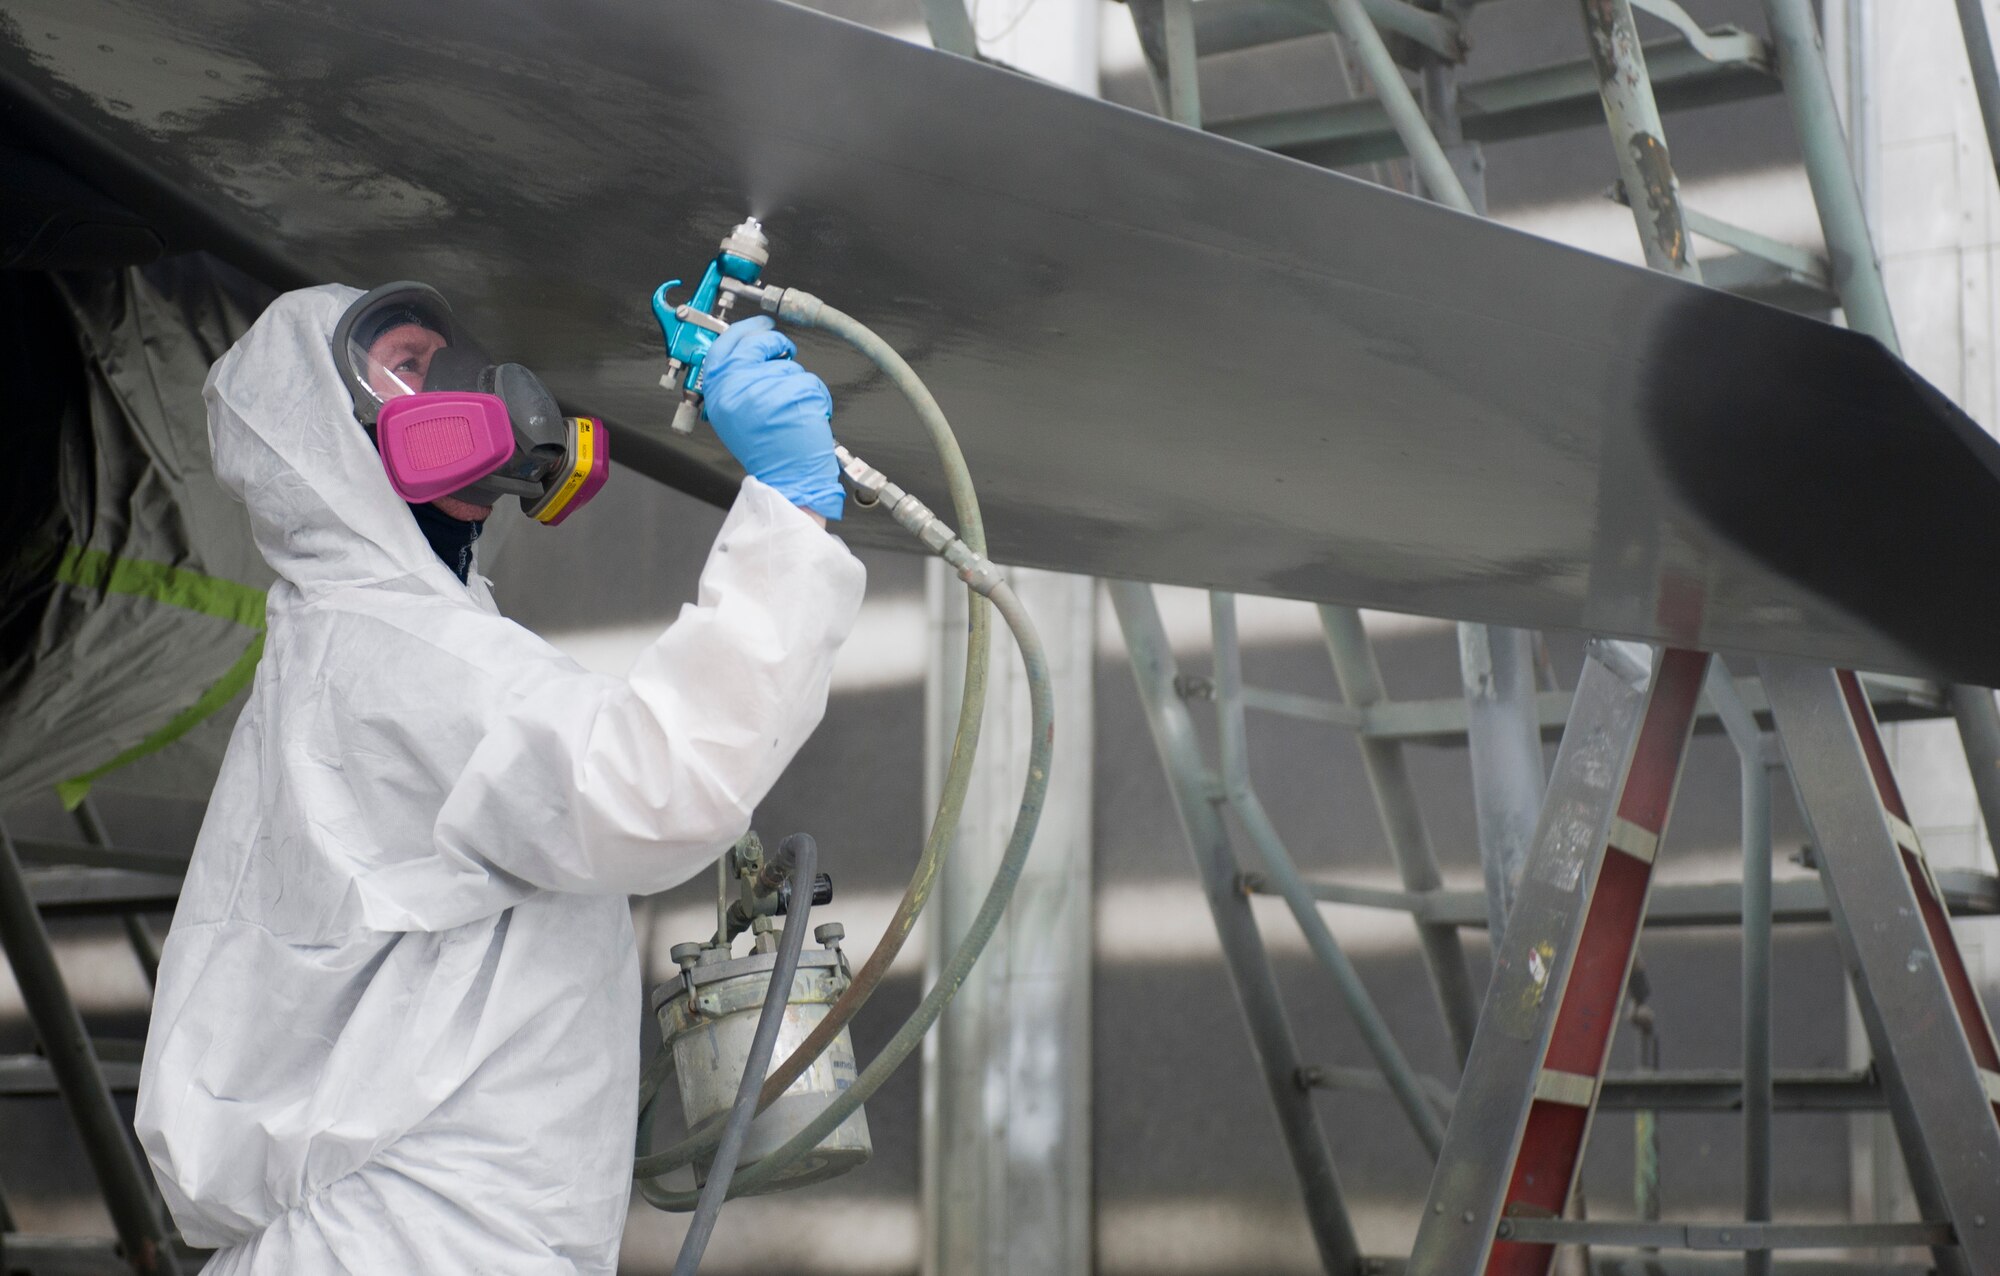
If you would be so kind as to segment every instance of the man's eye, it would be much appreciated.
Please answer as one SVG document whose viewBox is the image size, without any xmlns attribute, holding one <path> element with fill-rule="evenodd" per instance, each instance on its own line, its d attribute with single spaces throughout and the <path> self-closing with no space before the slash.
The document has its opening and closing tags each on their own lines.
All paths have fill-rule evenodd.
<svg viewBox="0 0 2000 1276">
<path fill-rule="evenodd" d="M 412 357 L 404 360 L 394 366 L 393 371 L 400 373 L 414 373 L 419 371 L 418 360 Z"/>
</svg>

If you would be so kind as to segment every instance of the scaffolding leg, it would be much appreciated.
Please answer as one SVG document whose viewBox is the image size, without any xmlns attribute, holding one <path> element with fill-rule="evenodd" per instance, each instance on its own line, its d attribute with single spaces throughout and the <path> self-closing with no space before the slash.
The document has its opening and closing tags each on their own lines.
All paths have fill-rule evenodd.
<svg viewBox="0 0 2000 1276">
<path fill-rule="evenodd" d="M 1916 1195 L 1927 1217 L 1952 1223 L 1959 1248 L 1935 1251 L 1941 1271 L 1990 1273 L 2000 1270 L 2000 1050 L 1951 929 L 1950 920 L 1887 761 L 1871 708 L 1854 674 L 1795 661 L 1765 659 L 1760 670 L 1796 790 L 1813 836 L 1825 890 Z"/>
<path fill-rule="evenodd" d="M 1983 687 L 1959 685 L 1949 688 L 1949 698 L 1986 830 L 1990 849 L 2000 856 L 2000 710 L 1996 710 L 1993 690 Z"/>
<path fill-rule="evenodd" d="M 129 943 L 150 987 L 156 987 L 161 956 L 159 943 L 153 936 L 142 915 L 134 911 L 123 915 L 122 922 Z M 90 799 L 85 797 L 72 814 L 87 843 L 97 848 L 109 849 L 113 846 L 110 836 Z"/>
<path fill-rule="evenodd" d="M 1301 1061 L 1279 997 L 1276 980 L 1246 898 L 1237 885 L 1238 868 L 1218 806 L 1223 788 L 1202 761 L 1191 716 L 1174 688 L 1176 666 L 1149 586 L 1115 580 L 1107 584 L 1127 645 L 1140 697 L 1171 788 L 1227 965 L 1303 1196 L 1323 1268 L 1335 1276 L 1360 1276 L 1361 1256 L 1320 1118 L 1300 1080 Z"/>
<path fill-rule="evenodd" d="M 0 939 L 36 1031 L 44 1047 L 61 1096 L 80 1135 L 128 1261 L 136 1273 L 176 1273 L 180 1271 L 152 1192 L 151 1180 L 127 1134 L 80 1017 L 58 970 L 51 945 L 10 835 L 0 827 Z"/>
<path fill-rule="evenodd" d="M 1435 1158 L 1442 1144 L 1443 1126 L 1419 1076 L 1402 1051 L 1360 977 L 1319 910 L 1319 906 L 1259 799 L 1249 775 L 1246 716 L 1242 696 L 1241 662 L 1233 594 L 1212 591 L 1210 598 L 1222 779 L 1226 796 L 1317 959 L 1334 979 L 1359 1034 L 1430 1157 Z"/>
<path fill-rule="evenodd" d="M 1771 1011 L 1772 901 L 1771 762 L 1765 738 L 1722 661 L 1712 661 L 1705 689 L 1739 757 L 1743 867 L 1742 912 L 1743 925 L 1742 958 L 1744 1217 L 1749 1222 L 1770 1222 L 1773 1217 L 1773 1097 Z M 1772 1252 L 1746 1251 L 1744 1276 L 1768 1276 L 1772 1269 Z"/>
<path fill-rule="evenodd" d="M 1458 626 L 1461 680 L 1467 711 L 1467 741 L 1479 848 L 1486 889 L 1490 942 L 1501 943 L 1516 888 L 1532 842 L 1546 783 L 1532 656 L 1534 633 L 1528 630 L 1464 623 Z"/>
<path fill-rule="evenodd" d="M 1614 671 L 1594 642 L 1571 709 L 1532 851 L 1508 926 L 1408 1269 L 1429 1276 L 1528 1276 L 1549 1270 L 1555 1246 L 1495 1241 L 1502 1217 L 1560 1217 L 1570 1199 L 1643 919 L 1657 845 L 1665 828 L 1709 658 L 1703 653 L 1669 649 L 1657 659 L 1650 681 L 1642 688 Z"/>
<path fill-rule="evenodd" d="M 1357 737 L 1365 772 L 1395 865 L 1405 889 L 1414 892 L 1441 889 L 1442 875 L 1432 849 L 1400 741 L 1372 737 L 1364 733 Z M 1419 921 L 1417 925 L 1421 950 L 1458 1062 L 1466 1061 L 1476 1028 L 1478 1009 L 1459 932 L 1450 923 Z M 1364 709 L 1387 699 L 1382 677 L 1358 612 L 1350 607 L 1326 605 L 1318 611 L 1341 694 L 1350 706 Z"/>
<path fill-rule="evenodd" d="M 1189 127 L 1203 128 L 1198 75 L 1198 58 L 1193 23 L 1192 0 L 1136 0 L 1128 5 L 1149 73 L 1149 78 L 1161 115 Z"/>
</svg>

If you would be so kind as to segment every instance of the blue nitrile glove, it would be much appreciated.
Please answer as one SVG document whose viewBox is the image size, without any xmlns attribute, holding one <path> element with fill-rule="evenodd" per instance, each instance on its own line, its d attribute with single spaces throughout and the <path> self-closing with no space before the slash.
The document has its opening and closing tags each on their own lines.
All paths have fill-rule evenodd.
<svg viewBox="0 0 2000 1276">
<path fill-rule="evenodd" d="M 795 345 L 775 329 L 771 317 L 755 316 L 734 323 L 713 344 L 705 360 L 701 381 L 706 413 L 717 434 L 746 471 L 793 502 L 830 520 L 841 519 L 844 500 L 830 425 L 832 398 L 824 382 L 794 361 Z"/>
</svg>

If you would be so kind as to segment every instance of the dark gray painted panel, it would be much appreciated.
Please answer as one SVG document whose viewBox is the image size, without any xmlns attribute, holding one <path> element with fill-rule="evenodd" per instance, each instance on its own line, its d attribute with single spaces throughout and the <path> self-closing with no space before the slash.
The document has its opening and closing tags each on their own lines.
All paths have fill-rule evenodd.
<svg viewBox="0 0 2000 1276">
<path fill-rule="evenodd" d="M 623 454 L 691 487 L 668 447 L 721 467 L 713 439 L 666 442 L 661 356 L 645 298 L 662 277 L 697 273 L 721 232 L 748 210 L 766 217 L 775 243 L 773 280 L 812 289 L 877 326 L 925 374 L 963 434 L 1002 560 L 1535 626 L 1555 626 L 2000 683 L 1991 581 L 2000 577 L 2000 447 L 1870 340 L 1618 264 L 769 0 L 272 4 L 238 0 L 30 0 L 0 16 L 0 70 L 20 101 L 37 99 L 156 173 L 243 237 L 318 275 L 362 284 L 414 275 L 445 287 L 496 350 L 536 365 L 567 400 L 625 426 Z M 850 357 L 809 341 L 805 357 L 835 384 L 842 438 L 876 463 L 934 494 L 933 468 L 903 407 Z M 881 519 L 849 518 L 857 540 L 894 543 Z"/>
</svg>

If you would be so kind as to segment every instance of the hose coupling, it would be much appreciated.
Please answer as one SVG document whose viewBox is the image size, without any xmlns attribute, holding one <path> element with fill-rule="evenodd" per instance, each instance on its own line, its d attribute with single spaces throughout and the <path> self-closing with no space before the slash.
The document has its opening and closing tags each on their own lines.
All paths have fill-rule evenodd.
<svg viewBox="0 0 2000 1276">
<path fill-rule="evenodd" d="M 774 290 L 766 289 L 767 298 L 761 303 L 782 321 L 805 327 L 818 327 L 824 302 L 815 295 L 796 288 L 782 289 L 777 297 L 768 296 Z"/>
<path fill-rule="evenodd" d="M 883 505 L 894 520 L 920 539 L 932 552 L 942 554 L 955 537 L 951 529 L 926 505 L 875 468 L 840 445 L 836 445 L 835 455 L 844 473 L 855 488 L 857 503 L 865 507 Z"/>
<path fill-rule="evenodd" d="M 835 445 L 835 457 L 854 490 L 857 503 L 865 508 L 883 504 L 892 518 L 957 570 L 960 579 L 983 596 L 989 596 L 1003 579 L 993 563 L 967 546 L 941 518 L 918 498 L 901 488 L 879 471 L 841 445 Z"/>
<path fill-rule="evenodd" d="M 1003 580 L 999 570 L 990 560 L 974 552 L 961 540 L 955 538 L 941 551 L 941 556 L 956 569 L 961 580 L 983 597 L 990 597 Z"/>
<path fill-rule="evenodd" d="M 856 503 L 866 508 L 878 504 L 886 491 L 894 486 L 884 474 L 856 456 L 843 446 L 835 444 L 835 458 L 854 489 Z"/>
</svg>

